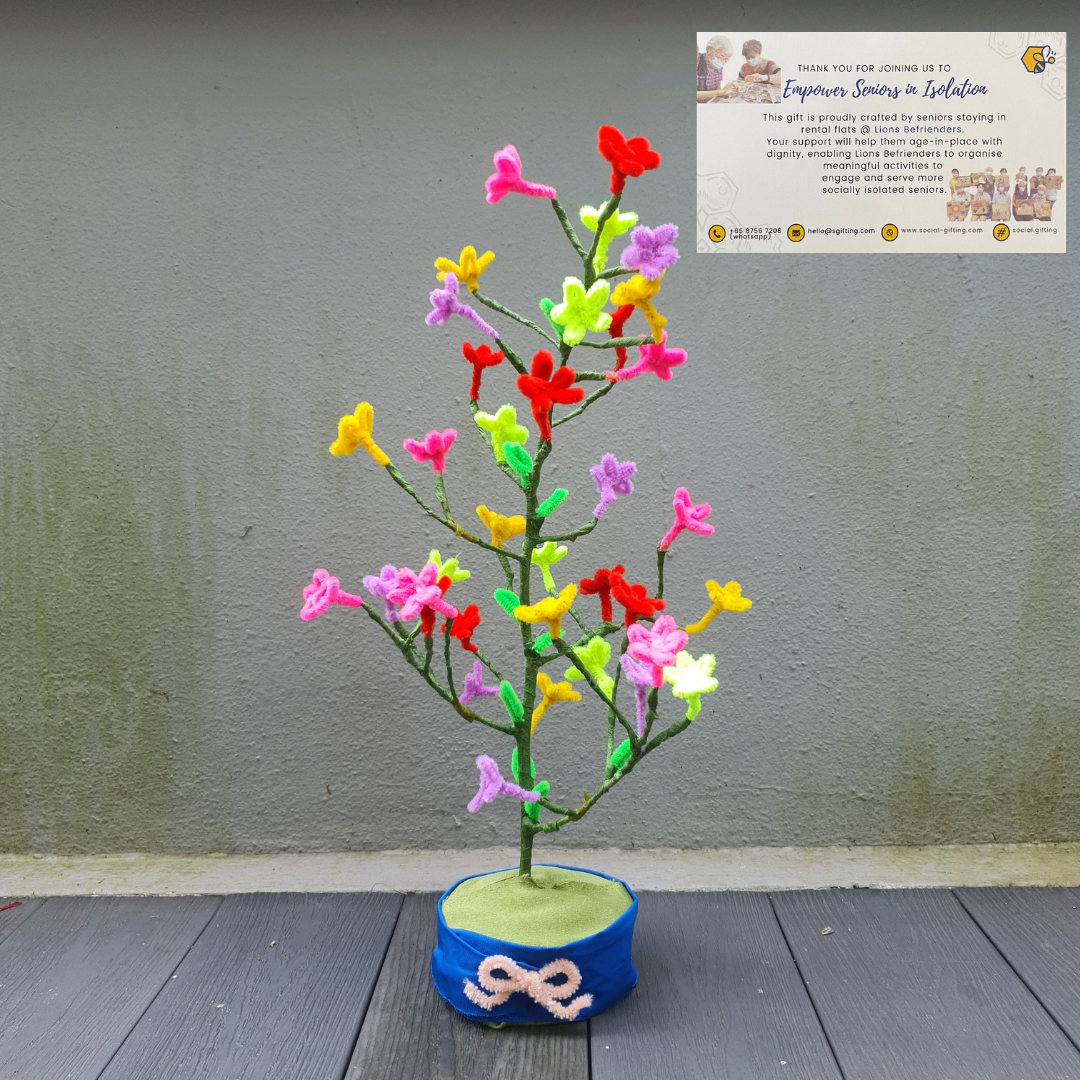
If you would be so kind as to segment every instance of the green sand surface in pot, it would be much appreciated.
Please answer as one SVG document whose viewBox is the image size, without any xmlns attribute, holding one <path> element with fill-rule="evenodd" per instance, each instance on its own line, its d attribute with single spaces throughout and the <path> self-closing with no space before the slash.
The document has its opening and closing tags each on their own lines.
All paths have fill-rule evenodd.
<svg viewBox="0 0 1080 1080">
<path fill-rule="evenodd" d="M 468 930 L 501 940 L 532 946 L 559 946 L 595 934 L 610 925 L 633 903 L 632 898 L 621 883 L 589 873 L 546 866 L 533 866 L 531 881 L 512 870 L 470 878 L 458 885 L 442 904 L 442 915 L 450 928 Z"/>
</svg>

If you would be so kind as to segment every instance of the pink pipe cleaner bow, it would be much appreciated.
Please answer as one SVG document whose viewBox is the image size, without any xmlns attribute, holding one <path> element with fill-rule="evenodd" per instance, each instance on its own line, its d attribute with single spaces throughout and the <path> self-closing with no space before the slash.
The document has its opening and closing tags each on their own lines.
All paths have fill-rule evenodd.
<svg viewBox="0 0 1080 1080">
<path fill-rule="evenodd" d="M 403 448 L 410 453 L 416 462 L 431 461 L 433 472 L 440 473 L 444 472 L 445 466 L 445 456 L 457 437 L 457 431 L 452 428 L 441 432 L 434 430 L 429 431 L 425 436 L 422 442 L 409 438 L 403 439 Z"/>
<path fill-rule="evenodd" d="M 677 653 L 685 647 L 689 639 L 685 631 L 679 629 L 672 616 L 665 615 L 658 617 L 651 629 L 640 623 L 631 624 L 626 631 L 630 642 L 627 652 L 633 658 L 651 666 L 652 687 L 659 688 L 663 683 L 663 667 L 674 666 Z"/>
<path fill-rule="evenodd" d="M 521 174 L 522 164 L 520 156 L 514 145 L 509 144 L 494 154 L 493 160 L 497 171 L 487 178 L 485 185 L 487 191 L 486 200 L 491 204 L 495 204 L 508 194 L 513 192 L 533 197 L 552 199 L 556 197 L 556 191 L 553 187 L 524 180 Z"/>
<path fill-rule="evenodd" d="M 476 758 L 476 764 L 480 772 L 480 785 L 477 793 L 466 807 L 471 814 L 477 812 L 483 804 L 490 803 L 500 794 L 506 794 L 517 798 L 524 802 L 536 803 L 541 797 L 539 791 L 526 791 L 519 786 L 503 779 L 496 762 L 487 755 L 481 755 Z"/>
<path fill-rule="evenodd" d="M 637 661 L 627 654 L 623 654 L 619 661 L 626 676 L 634 687 L 637 715 L 637 735 L 639 739 L 644 735 L 646 721 L 647 701 L 648 690 L 653 686 L 652 670 L 648 664 Z"/>
<path fill-rule="evenodd" d="M 665 330 L 660 343 L 651 343 L 638 346 L 639 358 L 632 366 L 621 370 L 604 372 L 606 379 L 612 383 L 633 378 L 652 371 L 660 380 L 669 381 L 672 377 L 672 369 L 684 363 L 687 357 L 686 351 L 681 349 L 668 349 L 666 345 L 667 335 Z"/>
<path fill-rule="evenodd" d="M 418 576 L 408 566 L 398 569 L 395 587 L 388 594 L 388 599 L 401 606 L 400 619 L 407 621 L 420 616 L 424 608 L 428 608 L 449 618 L 457 618 L 458 611 L 443 599 L 443 592 L 438 583 L 438 565 L 433 562 L 427 562 Z"/>
<path fill-rule="evenodd" d="M 457 314 L 468 319 L 480 330 L 498 341 L 498 332 L 482 319 L 472 307 L 458 301 L 459 285 L 457 277 L 451 272 L 446 272 L 444 279 L 444 287 L 430 292 L 429 297 L 433 310 L 424 318 L 428 326 L 447 325 L 452 315 Z"/>
<path fill-rule="evenodd" d="M 692 503 L 687 488 L 681 487 L 674 492 L 673 507 L 675 514 L 675 523 L 658 545 L 658 550 L 667 550 L 671 543 L 684 529 L 702 535 L 711 535 L 714 531 L 714 527 L 703 520 L 711 513 L 712 508 L 708 503 L 696 504 Z"/>
<path fill-rule="evenodd" d="M 363 598 L 341 591 L 339 579 L 329 574 L 327 570 L 320 568 L 314 571 L 311 584 L 303 589 L 304 604 L 300 613 L 301 620 L 309 621 L 325 613 L 332 603 L 353 607 L 363 607 Z"/>
<path fill-rule="evenodd" d="M 462 692 L 459 696 L 459 702 L 463 705 L 467 705 L 477 697 L 498 696 L 498 688 L 485 686 L 483 682 L 483 664 L 478 660 L 474 662 L 472 673 L 465 674 Z"/>
<path fill-rule="evenodd" d="M 391 623 L 398 622 L 399 616 L 388 597 L 389 593 L 397 584 L 397 568 L 391 564 L 387 564 L 382 567 L 379 575 L 366 575 L 363 579 L 363 586 L 373 597 L 384 600 L 384 615 L 387 621 Z"/>
</svg>

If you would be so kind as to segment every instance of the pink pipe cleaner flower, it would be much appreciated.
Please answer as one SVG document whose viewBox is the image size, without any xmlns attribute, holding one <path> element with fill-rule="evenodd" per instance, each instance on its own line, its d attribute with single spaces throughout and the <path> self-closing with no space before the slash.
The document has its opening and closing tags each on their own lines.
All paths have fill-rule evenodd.
<svg viewBox="0 0 1080 1080">
<path fill-rule="evenodd" d="M 556 197 L 556 190 L 552 187 L 523 180 L 521 173 L 522 165 L 520 156 L 514 145 L 509 144 L 494 154 L 493 160 L 497 171 L 487 178 L 485 185 L 487 191 L 486 200 L 491 204 L 495 204 L 508 194 L 514 192 L 533 197 L 552 199 Z"/>
<path fill-rule="evenodd" d="M 373 597 L 384 600 L 385 606 L 384 616 L 388 622 L 393 623 L 399 620 L 399 616 L 387 595 L 396 586 L 397 569 L 391 564 L 387 564 L 382 567 L 379 576 L 367 575 L 363 578 L 363 586 Z"/>
<path fill-rule="evenodd" d="M 444 472 L 445 466 L 445 455 L 451 447 L 457 436 L 456 430 L 452 428 L 440 433 L 436 430 L 429 431 L 425 436 L 422 442 L 409 438 L 403 439 L 403 448 L 410 453 L 416 462 L 431 461 L 433 472 L 440 473 Z"/>
<path fill-rule="evenodd" d="M 669 381 L 672 377 L 672 369 L 686 361 L 687 355 L 686 351 L 681 349 L 670 349 L 666 348 L 667 334 L 664 330 L 660 343 L 650 343 L 638 346 L 639 358 L 631 367 L 605 373 L 606 379 L 612 383 L 633 378 L 652 371 L 660 380 Z"/>
<path fill-rule="evenodd" d="M 709 503 L 693 504 L 686 488 L 680 487 L 674 492 L 673 507 L 675 514 L 675 521 L 672 527 L 659 543 L 658 550 L 667 550 L 671 543 L 684 529 L 702 535 L 711 535 L 714 531 L 714 527 L 703 520 L 713 511 Z"/>
<path fill-rule="evenodd" d="M 301 620 L 309 621 L 325 613 L 332 603 L 353 607 L 363 607 L 363 598 L 345 592 L 340 589 L 339 579 L 329 574 L 327 570 L 320 568 L 314 571 L 311 584 L 303 589 L 304 604 L 300 613 Z"/>
<path fill-rule="evenodd" d="M 470 813 L 476 813 L 483 804 L 491 802 L 500 794 L 507 794 L 526 802 L 535 803 L 542 797 L 538 791 L 526 791 L 516 784 L 510 783 L 502 778 L 496 762 L 487 755 L 480 755 L 475 760 L 480 773 L 480 785 L 477 793 L 469 803 L 467 807 Z"/>
<path fill-rule="evenodd" d="M 433 562 L 427 562 L 418 576 L 406 566 L 398 570 L 395 587 L 388 592 L 388 599 L 401 606 L 400 619 L 407 621 L 422 615 L 423 609 L 428 608 L 449 618 L 456 618 L 458 610 L 443 600 L 443 592 L 438 583 L 438 565 Z"/>
<path fill-rule="evenodd" d="M 627 654 L 623 654 L 620 658 L 620 663 L 626 676 L 634 687 L 637 715 L 637 735 L 639 739 L 644 735 L 646 721 L 647 701 L 648 690 L 653 686 L 653 678 L 651 669 L 648 664 L 639 662 Z"/>
<path fill-rule="evenodd" d="M 599 519 L 618 495 L 630 495 L 633 491 L 632 477 L 636 471 L 636 465 L 632 462 L 619 463 L 613 454 L 607 453 L 602 456 L 601 463 L 590 468 L 590 472 L 596 483 L 601 500 L 594 511 L 593 517 Z"/>
<path fill-rule="evenodd" d="M 629 269 L 635 269 L 646 279 L 655 280 L 679 259 L 679 253 L 672 243 L 678 236 L 678 227 L 670 223 L 659 225 L 655 230 L 643 225 L 636 226 L 631 233 L 631 244 L 623 252 L 620 258 L 620 264 Z"/>
<path fill-rule="evenodd" d="M 482 319 L 472 307 L 458 301 L 459 285 L 457 277 L 451 272 L 446 272 L 444 279 L 444 288 L 432 290 L 429 296 L 433 309 L 424 319 L 428 326 L 447 325 L 452 315 L 457 314 L 469 319 L 480 330 L 498 341 L 498 332 Z"/>
<path fill-rule="evenodd" d="M 685 631 L 679 629 L 671 616 L 664 615 L 657 618 L 651 629 L 640 623 L 631 624 L 626 631 L 630 642 L 627 652 L 633 658 L 651 666 L 651 681 L 654 689 L 663 685 L 663 667 L 674 666 L 677 653 L 685 647 L 689 639 Z"/>
<path fill-rule="evenodd" d="M 483 682 L 483 666 L 477 659 L 474 663 L 472 672 L 465 675 L 462 692 L 458 700 L 463 705 L 467 705 L 476 697 L 498 696 L 498 688 L 485 686 Z"/>
</svg>

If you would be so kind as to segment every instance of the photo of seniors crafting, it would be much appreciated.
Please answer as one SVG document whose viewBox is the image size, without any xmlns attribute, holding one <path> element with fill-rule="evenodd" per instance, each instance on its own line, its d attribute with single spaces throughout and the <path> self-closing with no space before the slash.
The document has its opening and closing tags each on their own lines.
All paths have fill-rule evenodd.
<svg viewBox="0 0 1080 1080">
<path fill-rule="evenodd" d="M 781 101 L 781 71 L 779 63 L 767 56 L 762 41 L 754 37 L 746 39 L 737 49 L 730 38 L 723 34 L 699 35 L 697 59 L 697 104 L 736 103 L 767 104 Z"/>
<path fill-rule="evenodd" d="M 1007 168 L 1002 167 L 995 173 L 992 168 L 970 170 L 962 174 L 957 166 L 952 168 L 949 180 L 950 197 L 946 204 L 948 221 L 952 222 L 967 221 L 1052 221 L 1054 206 L 1062 191 L 1063 177 L 1055 168 L 1036 167 L 1029 178 L 1027 166 L 1020 166 L 1012 179 Z"/>
</svg>

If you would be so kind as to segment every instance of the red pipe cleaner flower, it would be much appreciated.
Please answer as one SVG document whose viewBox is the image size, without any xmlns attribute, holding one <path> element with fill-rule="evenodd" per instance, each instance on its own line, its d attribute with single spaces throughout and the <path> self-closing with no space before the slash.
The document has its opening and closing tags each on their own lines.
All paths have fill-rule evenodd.
<svg viewBox="0 0 1080 1080">
<path fill-rule="evenodd" d="M 618 129 L 610 125 L 603 125 L 598 130 L 598 150 L 602 157 L 612 165 L 612 172 L 610 189 L 613 194 L 620 194 L 624 189 L 627 176 L 640 177 L 644 171 L 657 168 L 661 162 L 661 156 L 650 148 L 649 141 L 643 137 L 635 137 L 627 140 Z"/>
<path fill-rule="evenodd" d="M 625 609 L 624 624 L 628 626 L 634 625 L 639 617 L 651 617 L 665 608 L 665 603 L 663 599 L 649 597 L 644 585 L 640 584 L 629 585 L 621 576 L 612 582 L 612 596 Z"/>
<path fill-rule="evenodd" d="M 573 386 L 576 376 L 574 370 L 568 367 L 561 367 L 552 374 L 553 358 L 549 352 L 541 350 L 534 354 L 529 374 L 518 376 L 516 383 L 521 393 L 530 400 L 532 414 L 539 428 L 540 439 L 549 442 L 553 441 L 550 415 L 554 404 L 576 404 L 586 396 L 583 388 Z"/>
<path fill-rule="evenodd" d="M 410 453 L 416 462 L 431 461 L 433 472 L 442 473 L 445 468 L 445 456 L 455 440 L 457 435 L 456 430 L 451 428 L 440 433 L 436 430 L 432 430 L 427 433 L 422 441 L 407 438 L 403 440 L 403 448 Z"/>
<path fill-rule="evenodd" d="M 601 620 L 609 623 L 613 621 L 613 612 L 611 600 L 611 590 L 613 581 L 621 581 L 625 568 L 620 564 L 610 569 L 602 568 L 597 570 L 592 579 L 584 578 L 579 581 L 579 588 L 582 595 L 599 595 L 601 604 Z"/>
<path fill-rule="evenodd" d="M 466 360 L 471 364 L 473 369 L 470 396 L 470 401 L 478 401 L 481 383 L 481 375 L 484 368 L 494 366 L 500 363 L 504 357 L 502 352 L 493 352 L 486 344 L 474 348 L 470 343 L 466 342 L 462 346 L 462 352 Z"/>
<path fill-rule="evenodd" d="M 477 605 L 469 604 L 453 621 L 451 629 L 451 636 L 459 640 L 463 649 L 476 653 L 479 648 L 471 642 L 472 634 L 482 620 Z M 444 632 L 448 625 L 444 622 Z"/>
<path fill-rule="evenodd" d="M 609 327 L 609 336 L 613 339 L 622 337 L 625 324 L 628 319 L 635 309 L 633 304 L 626 304 L 617 308 Z M 627 361 L 627 346 L 620 346 L 615 349 L 617 360 L 614 370 L 617 372 L 621 370 Z"/>
</svg>

